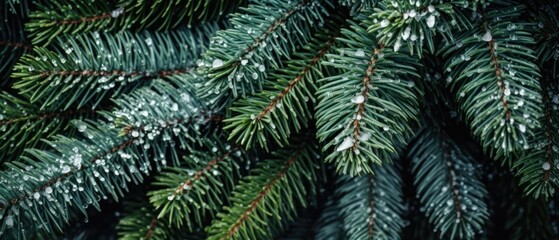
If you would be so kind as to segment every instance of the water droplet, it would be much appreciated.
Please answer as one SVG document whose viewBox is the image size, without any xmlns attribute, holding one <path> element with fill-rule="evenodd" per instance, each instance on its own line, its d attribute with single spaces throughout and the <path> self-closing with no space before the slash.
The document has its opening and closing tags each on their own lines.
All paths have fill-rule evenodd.
<svg viewBox="0 0 559 240">
<path fill-rule="evenodd" d="M 351 100 L 352 103 L 360 104 L 364 102 L 365 99 L 364 96 L 360 95 L 353 97 Z"/>
<path fill-rule="evenodd" d="M 519 129 L 523 134 L 526 130 L 526 125 L 521 124 L 520 123 L 518 127 Z"/>
<path fill-rule="evenodd" d="M 405 27 L 407 28 L 403 31 L 401 35 L 403 40 L 407 40 L 409 37 L 411 33 L 411 28 L 409 27 Z"/>
<path fill-rule="evenodd" d="M 363 57 L 365 56 L 365 52 L 361 49 L 359 49 L 355 52 L 355 56 L 359 57 Z"/>
<path fill-rule="evenodd" d="M 352 138 L 348 136 L 344 140 L 338 147 L 336 150 L 337 151 L 343 151 L 352 147 L 353 146 L 353 142 Z"/>
<path fill-rule="evenodd" d="M 401 47 L 401 43 L 400 39 L 397 39 L 397 40 L 394 45 L 394 52 L 398 52 L 398 51 Z"/>
<path fill-rule="evenodd" d="M 542 168 L 547 171 L 548 170 L 550 170 L 551 166 L 549 162 L 545 162 L 542 164 Z"/>
<path fill-rule="evenodd" d="M 492 40 L 492 35 L 490 31 L 488 31 L 482 36 L 482 40 L 488 42 Z"/>
<path fill-rule="evenodd" d="M 36 192 L 33 194 L 33 198 L 37 200 L 40 198 L 40 193 Z"/>
<path fill-rule="evenodd" d="M 436 19 L 434 15 L 430 15 L 427 19 L 426 17 L 426 22 L 429 28 L 433 28 L 435 24 Z"/>
<path fill-rule="evenodd" d="M 243 66 L 246 65 L 247 65 L 248 61 L 247 59 L 243 59 L 242 58 L 241 63 Z"/>
<path fill-rule="evenodd" d="M 6 219 L 6 226 L 8 227 L 12 227 L 14 225 L 14 221 L 12 216 L 8 216 Z"/>
<path fill-rule="evenodd" d="M 390 21 L 386 19 L 383 19 L 380 24 L 380 27 L 384 28 L 388 26 L 390 23 Z"/>
<path fill-rule="evenodd" d="M 149 38 L 145 39 L 145 43 L 149 46 L 151 46 L 153 43 L 152 39 L 148 37 Z"/>
<path fill-rule="evenodd" d="M 135 130 L 131 132 L 132 137 L 139 137 L 139 132 Z"/>
<path fill-rule="evenodd" d="M 429 5 L 428 7 L 428 11 L 430 12 L 434 12 L 435 11 L 435 7 L 433 5 Z"/>
<path fill-rule="evenodd" d="M 78 131 L 80 132 L 84 132 L 87 128 L 88 127 L 84 124 L 80 124 L 78 127 Z"/>
<path fill-rule="evenodd" d="M 213 68 L 217 68 L 223 66 L 223 61 L 219 59 L 215 59 L 212 63 L 212 66 Z"/>
<path fill-rule="evenodd" d="M 53 190 L 50 186 L 45 188 L 45 192 L 48 194 L 50 194 L 54 191 Z"/>
<path fill-rule="evenodd" d="M 124 8 L 122 7 L 120 7 L 116 9 L 111 12 L 111 17 L 115 18 L 119 16 L 124 12 Z"/>
</svg>

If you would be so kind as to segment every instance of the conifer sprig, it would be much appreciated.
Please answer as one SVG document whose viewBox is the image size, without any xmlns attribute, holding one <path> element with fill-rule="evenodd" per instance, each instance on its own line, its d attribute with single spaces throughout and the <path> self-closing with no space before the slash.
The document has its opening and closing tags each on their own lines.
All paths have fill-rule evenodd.
<svg viewBox="0 0 559 240">
<path fill-rule="evenodd" d="M 409 157 L 412 162 L 412 171 L 414 175 L 414 183 L 420 198 L 421 205 L 426 208 L 426 213 L 441 238 L 460 239 L 473 239 L 483 228 L 489 216 L 489 212 L 485 198 L 488 194 L 479 174 L 479 168 L 468 153 L 455 142 L 442 130 L 434 126 L 428 125 L 418 132 L 409 149 Z"/>
<path fill-rule="evenodd" d="M 232 113 L 231 117 L 223 121 L 227 124 L 225 128 L 231 131 L 230 137 L 248 149 L 256 143 L 267 150 L 269 145 L 273 142 L 283 146 L 289 144 L 289 138 L 292 133 L 296 133 L 307 126 L 312 118 L 312 106 L 316 101 L 315 96 L 317 80 L 331 74 L 332 70 L 323 65 L 326 54 L 332 52 L 332 47 L 336 44 L 340 29 L 329 29 L 317 34 L 305 47 L 294 53 L 292 58 L 284 63 L 287 67 L 270 74 L 263 84 L 263 90 L 255 95 L 235 101 L 230 109 Z"/>
<path fill-rule="evenodd" d="M 527 29 L 530 25 L 518 19 L 524 6 L 516 6 L 496 9 L 487 9 L 481 17 L 476 20 L 475 27 L 456 36 L 454 42 L 449 42 L 442 54 L 448 58 L 444 69 L 449 75 L 446 80 L 455 94 L 460 107 L 469 123 L 473 133 L 480 141 L 486 151 L 490 152 L 497 158 L 502 156 L 509 157 L 516 153 L 531 148 L 528 144 L 528 137 L 534 135 L 534 130 L 540 126 L 539 118 L 543 115 L 540 88 L 538 82 L 540 75 L 538 67 L 534 63 L 536 58 L 531 47 L 535 43 Z"/>
<path fill-rule="evenodd" d="M 125 32 L 115 34 L 95 33 L 71 37 L 59 38 L 55 45 L 48 48 L 35 48 L 33 54 L 22 57 L 15 69 L 13 76 L 18 79 L 13 86 L 27 96 L 31 102 L 41 104 L 41 109 L 68 109 L 73 106 L 81 107 L 88 106 L 94 108 L 108 99 L 147 85 L 154 79 L 165 79 L 168 75 L 183 74 L 191 71 L 197 58 L 203 51 L 210 35 L 216 31 L 218 26 L 213 23 L 196 28 L 163 33 L 155 33 L 145 32 L 136 34 Z M 164 57 L 167 61 L 156 61 Z"/>
<path fill-rule="evenodd" d="M 75 126 L 82 134 L 78 140 L 58 135 L 54 141 L 49 141 L 50 149 L 46 150 L 31 149 L 22 157 L 22 161 L 7 163 L 8 170 L 0 173 L 0 181 L 5 188 L 0 189 L 0 233 L 16 238 L 25 236 L 27 231 L 59 232 L 69 219 L 70 211 L 86 213 L 85 209 L 91 205 L 98 209 L 100 199 L 110 197 L 117 199 L 122 196 L 130 182 L 138 183 L 143 180 L 143 176 L 151 171 L 153 167 L 159 168 L 171 162 L 178 162 L 178 151 L 188 149 L 196 142 L 199 134 L 194 133 L 209 119 L 199 104 L 195 100 L 189 101 L 183 100 L 188 93 L 183 91 L 185 82 L 193 78 L 185 78 L 172 84 L 160 81 L 148 88 L 142 89 L 119 101 L 115 101 L 118 111 L 103 113 L 108 121 L 90 122 L 75 122 Z"/>
<path fill-rule="evenodd" d="M 206 80 L 199 84 L 200 94 L 213 108 L 221 109 L 229 104 L 233 100 L 239 97 L 244 97 L 262 90 L 262 83 L 266 78 L 268 72 L 282 67 L 281 58 L 289 58 L 296 48 L 305 44 L 311 39 L 314 27 L 323 25 L 328 14 L 328 8 L 332 6 L 332 0 L 302 0 L 283 2 L 272 0 L 253 2 L 247 8 L 241 8 L 240 13 L 233 14 L 231 18 L 232 28 L 218 32 L 214 38 L 203 60 L 201 69 L 207 76 Z"/>
<path fill-rule="evenodd" d="M 340 198 L 338 204 L 340 215 L 344 224 L 343 230 L 347 239 L 399 239 L 403 226 L 403 217 L 404 209 L 402 204 L 403 202 L 402 179 L 395 165 L 393 164 L 385 164 L 382 166 L 374 165 L 373 167 L 375 174 L 370 174 L 353 177 L 349 177 L 349 175 L 343 175 L 338 178 L 336 193 Z"/>
<path fill-rule="evenodd" d="M 227 205 L 230 194 L 240 176 L 240 168 L 241 160 L 246 160 L 247 154 L 238 149 L 238 147 L 206 141 L 209 148 L 202 152 L 195 151 L 182 161 L 180 167 L 170 167 L 159 173 L 152 185 L 158 189 L 148 193 L 151 203 L 157 211 L 157 218 L 179 228 L 185 227 L 192 232 L 196 228 L 201 228 L 206 219 L 213 217 L 217 212 L 221 210 L 221 206 Z"/>
<path fill-rule="evenodd" d="M 226 207 L 224 212 L 218 214 L 218 217 L 207 230 L 209 235 L 208 239 L 255 239 L 272 238 L 271 234 L 284 227 L 288 222 L 297 216 L 297 208 L 307 206 L 307 198 L 315 194 L 318 179 L 321 175 L 320 158 L 317 147 L 312 143 L 297 144 L 273 153 L 271 157 L 259 163 L 249 176 L 245 177 L 235 189 L 231 199 L 232 203 L 231 207 Z"/>
<path fill-rule="evenodd" d="M 317 137 L 326 144 L 323 150 L 328 154 L 326 161 L 335 163 L 337 171 L 344 174 L 357 175 L 363 173 L 372 173 L 372 164 L 380 164 L 390 161 L 390 154 L 395 151 L 393 144 L 397 142 L 404 143 L 404 137 L 411 133 L 410 122 L 417 118 L 418 110 L 418 103 L 416 94 L 421 94 L 414 86 L 418 76 L 416 72 L 417 60 L 409 56 L 384 47 L 382 43 L 376 41 L 373 35 L 367 33 L 365 28 L 353 22 L 350 29 L 344 29 L 339 41 L 346 45 L 336 48 L 337 54 L 329 54 L 325 65 L 335 67 L 341 74 L 319 79 L 320 88 L 317 92 L 319 101 L 316 112 L 317 124 Z"/>
</svg>

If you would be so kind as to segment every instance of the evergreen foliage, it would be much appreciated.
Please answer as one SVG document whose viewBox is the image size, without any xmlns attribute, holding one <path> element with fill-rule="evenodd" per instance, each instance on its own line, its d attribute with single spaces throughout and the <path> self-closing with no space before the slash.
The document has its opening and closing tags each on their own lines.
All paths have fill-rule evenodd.
<svg viewBox="0 0 559 240">
<path fill-rule="evenodd" d="M 0 7 L 0 239 L 67 239 L 84 238 L 159 239 L 555 239 L 559 238 L 558 203 L 559 169 L 559 5 L 555 0 L 520 1 L 514 0 L 175 0 L 163 1 L 119 0 L 4 0 Z"/>
</svg>

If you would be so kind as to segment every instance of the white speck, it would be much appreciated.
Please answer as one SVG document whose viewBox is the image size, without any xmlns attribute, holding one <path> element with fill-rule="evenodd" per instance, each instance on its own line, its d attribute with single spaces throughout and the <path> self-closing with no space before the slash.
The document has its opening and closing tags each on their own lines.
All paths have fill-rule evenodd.
<svg viewBox="0 0 559 240">
<path fill-rule="evenodd" d="M 428 7 L 428 11 L 431 12 L 435 11 L 435 7 L 433 5 L 429 5 Z"/>
<path fill-rule="evenodd" d="M 389 131 L 390 128 L 388 126 L 384 126 L 383 129 L 385 131 Z"/>
<path fill-rule="evenodd" d="M 388 26 L 390 23 L 390 21 L 386 19 L 383 19 L 380 24 L 380 27 L 384 28 Z"/>
<path fill-rule="evenodd" d="M 254 79 L 258 79 L 259 75 L 256 73 L 252 73 L 251 77 Z"/>
<path fill-rule="evenodd" d="M 429 28 L 433 28 L 435 24 L 435 21 L 436 19 L 434 15 L 430 15 L 427 19 L 426 17 L 426 22 Z"/>
<path fill-rule="evenodd" d="M 88 127 L 84 124 L 80 124 L 78 127 L 78 131 L 80 132 L 84 132 L 87 128 Z"/>
<path fill-rule="evenodd" d="M 524 101 L 522 100 L 521 100 L 516 104 L 519 106 L 523 106 L 524 105 Z"/>
<path fill-rule="evenodd" d="M 504 95 L 507 96 L 509 96 L 511 94 L 511 90 L 507 88 L 504 90 Z"/>
<path fill-rule="evenodd" d="M 520 123 L 518 127 L 519 129 L 523 134 L 526 130 L 526 125 L 521 124 Z"/>
<path fill-rule="evenodd" d="M 365 99 L 362 95 L 360 95 L 353 97 L 351 100 L 351 102 L 358 104 L 359 104 L 363 103 Z"/>
<path fill-rule="evenodd" d="M 138 137 L 139 136 L 139 132 L 135 130 L 131 132 L 132 137 Z"/>
<path fill-rule="evenodd" d="M 66 173 L 70 172 L 71 170 L 72 169 L 68 166 L 63 166 L 63 169 L 62 167 L 61 173 L 65 174 Z"/>
<path fill-rule="evenodd" d="M 241 63 L 243 66 L 247 64 L 248 62 L 248 60 L 247 59 L 243 59 L 242 61 L 241 59 Z"/>
<path fill-rule="evenodd" d="M 351 137 L 346 137 L 342 143 L 340 144 L 336 150 L 336 151 L 340 152 L 338 151 L 343 151 L 352 147 L 353 145 L 353 141 Z"/>
<path fill-rule="evenodd" d="M 395 43 L 394 46 L 394 52 L 396 52 L 400 49 L 401 45 L 401 42 L 399 38 Z"/>
<path fill-rule="evenodd" d="M 447 188 L 446 186 L 441 189 L 442 192 L 446 192 L 448 190 L 448 186 Z"/>
<path fill-rule="evenodd" d="M 40 198 L 40 194 L 37 192 L 36 191 L 33 195 L 33 198 L 37 200 Z"/>
<path fill-rule="evenodd" d="M 545 162 L 542 164 L 542 168 L 547 171 L 548 170 L 550 170 L 551 166 L 549 162 Z"/>
<path fill-rule="evenodd" d="M 219 59 L 215 59 L 212 63 L 212 66 L 213 68 L 217 68 L 223 66 L 223 61 Z"/>
<path fill-rule="evenodd" d="M 265 66 L 264 65 L 260 65 L 259 64 L 258 69 L 260 72 L 264 72 L 265 70 Z"/>
<path fill-rule="evenodd" d="M 488 42 L 492 40 L 492 35 L 490 31 L 488 31 L 482 36 L 482 40 Z"/>
<path fill-rule="evenodd" d="M 178 111 L 179 109 L 179 107 L 177 103 L 173 103 L 171 109 L 173 111 Z"/>
<path fill-rule="evenodd" d="M 364 133 L 360 135 L 358 139 L 360 141 L 367 141 L 371 136 L 371 134 L 369 133 Z"/>
<path fill-rule="evenodd" d="M 408 12 L 409 17 L 413 18 L 414 17 L 416 16 L 417 12 L 416 13 L 415 9 L 413 9 Z"/>
<path fill-rule="evenodd" d="M 124 8 L 122 7 L 120 7 L 116 9 L 111 12 L 111 16 L 114 18 L 118 17 L 119 16 L 124 12 Z"/>
<path fill-rule="evenodd" d="M 363 57 L 365 56 L 365 52 L 361 49 L 360 49 L 355 52 L 355 56 L 359 57 Z"/>
<path fill-rule="evenodd" d="M 402 32 L 401 36 L 402 34 L 402 39 L 405 40 L 407 40 L 409 37 L 411 32 L 411 28 L 410 27 L 406 27 L 406 29 Z"/>
<path fill-rule="evenodd" d="M 148 37 L 149 38 L 145 39 L 145 43 L 149 46 L 151 46 L 153 43 L 152 39 Z"/>
<path fill-rule="evenodd" d="M 50 186 L 45 188 L 45 192 L 48 194 L 50 194 L 54 191 L 53 190 Z"/>
<path fill-rule="evenodd" d="M 170 201 L 172 201 L 175 197 L 175 196 L 171 194 L 172 195 L 170 195 L 166 198 Z"/>
<path fill-rule="evenodd" d="M 9 227 L 12 227 L 14 225 L 14 221 L 12 216 L 8 216 L 10 217 L 7 217 L 6 221 L 6 225 Z"/>
</svg>

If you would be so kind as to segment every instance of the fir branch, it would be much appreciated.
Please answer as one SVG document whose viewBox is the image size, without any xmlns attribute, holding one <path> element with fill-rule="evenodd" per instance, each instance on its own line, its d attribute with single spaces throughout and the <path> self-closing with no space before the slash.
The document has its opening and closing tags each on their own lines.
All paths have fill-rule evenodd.
<svg viewBox="0 0 559 240">
<path fill-rule="evenodd" d="M 559 115 L 556 110 L 559 109 L 559 84 L 555 83 L 550 79 L 552 74 L 550 70 L 546 70 L 541 82 L 544 113 L 540 121 L 543 126 L 535 131 L 535 135 L 526 143 L 529 149 L 521 154 L 513 166 L 517 171 L 517 175 L 521 177 L 520 184 L 524 186 L 525 194 L 537 198 L 542 197 L 547 200 L 555 195 L 555 189 L 559 187 L 559 166 L 557 162 L 559 159 Z"/>
<path fill-rule="evenodd" d="M 489 214 L 485 200 L 488 194 L 481 180 L 472 157 L 444 132 L 435 126 L 428 125 L 420 130 L 410 146 L 409 157 L 412 161 L 412 169 L 414 176 L 414 181 L 422 206 L 426 208 L 426 213 L 431 223 L 435 226 L 435 230 L 440 232 L 440 238 L 461 239 L 473 239 L 476 233 L 482 230 Z"/>
<path fill-rule="evenodd" d="M 157 1 L 150 4 L 142 4 L 142 1 L 134 0 L 119 0 L 117 5 L 121 7 L 123 12 L 125 11 L 124 18 L 126 18 L 126 24 L 125 28 L 130 29 L 148 29 L 156 31 L 165 31 L 170 29 L 174 29 L 182 25 L 195 25 L 210 21 L 224 18 L 228 13 L 235 12 L 239 6 L 246 5 L 247 0 L 208 0 L 204 1 L 188 0 L 177 0 Z"/>
<path fill-rule="evenodd" d="M 0 94 L 0 110 L 0 140 L 3 140 L 0 144 L 0 162 L 10 161 L 8 159 L 16 159 L 22 153 L 25 148 L 44 148 L 44 143 L 38 140 L 44 139 L 62 132 L 64 132 L 66 136 L 71 137 L 75 132 L 75 128 L 69 127 L 70 120 L 75 119 L 94 119 L 96 116 L 96 112 L 90 109 L 71 109 L 63 111 L 39 111 L 36 107 L 25 100 L 2 91 Z"/>
<path fill-rule="evenodd" d="M 124 10 L 116 6 L 114 1 L 93 1 L 79 0 L 75 1 L 67 0 L 57 0 L 53 1 L 47 1 L 41 4 L 37 4 L 37 9 L 29 14 L 30 22 L 26 23 L 26 29 L 33 44 L 39 46 L 47 46 L 59 36 L 63 34 L 74 34 L 88 32 L 93 29 L 98 30 L 112 30 L 120 25 L 118 20 L 122 21 Z"/>
<path fill-rule="evenodd" d="M 240 174 L 238 163 L 247 156 L 237 148 L 215 142 L 209 142 L 205 144 L 212 150 L 205 150 L 208 152 L 194 152 L 185 159 L 183 166 L 166 169 L 156 177 L 156 181 L 152 184 L 158 189 L 148 193 L 151 202 L 157 211 L 157 219 L 166 218 L 168 224 L 181 228 L 186 224 L 188 231 L 194 231 L 195 228 L 202 227 L 206 219 L 211 217 L 225 205 L 230 194 Z"/>
<path fill-rule="evenodd" d="M 215 23 L 191 29 L 164 33 L 153 33 L 145 32 L 138 34 L 123 32 L 112 35 L 96 33 L 74 37 L 60 38 L 55 45 L 50 47 L 56 50 L 52 51 L 42 48 L 35 49 L 34 54 L 24 56 L 16 67 L 13 76 L 19 79 L 13 86 L 28 97 L 32 103 L 41 103 L 41 110 L 52 109 L 67 109 L 73 106 L 80 108 L 87 105 L 94 108 L 111 97 L 113 98 L 148 84 L 153 80 L 187 72 L 194 66 L 197 56 L 203 52 L 209 35 L 218 30 Z"/>
<path fill-rule="evenodd" d="M 370 17 L 373 21 L 368 29 L 371 32 L 376 33 L 377 39 L 388 47 L 393 47 L 394 51 L 398 51 L 405 44 L 412 55 L 416 52 L 420 58 L 423 54 L 425 41 L 427 44 L 427 50 L 431 53 L 435 53 L 435 35 L 440 35 L 449 42 L 453 42 L 453 31 L 458 32 L 471 27 L 467 18 L 462 11 L 455 11 L 456 8 L 462 8 L 462 6 L 468 6 L 468 0 L 463 0 L 446 2 L 433 0 L 421 1 L 412 1 L 398 0 L 394 1 L 383 1 L 379 4 L 379 8 L 375 8 L 375 12 Z"/>
<path fill-rule="evenodd" d="M 216 109 L 220 109 L 228 105 L 231 101 L 240 96 L 246 96 L 262 90 L 262 81 L 266 79 L 268 70 L 278 69 L 281 65 L 281 57 L 289 58 L 296 47 L 306 44 L 310 40 L 314 25 L 323 25 L 327 13 L 327 7 L 331 6 L 331 0 L 299 0 L 286 3 L 278 0 L 257 1 L 246 8 L 241 8 L 241 13 L 233 14 L 231 19 L 232 25 L 237 27 L 217 32 L 217 36 L 213 38 L 208 51 L 205 56 L 201 69 L 207 76 L 207 80 L 199 84 L 200 88 L 199 93 L 205 99 Z M 291 41 L 284 40 L 293 36 Z"/>
<path fill-rule="evenodd" d="M 275 229 L 283 229 L 287 221 L 296 216 L 296 206 L 306 206 L 306 198 L 314 192 L 319 172 L 319 165 L 316 161 L 317 154 L 315 145 L 311 143 L 296 148 L 290 147 L 274 153 L 272 158 L 258 163 L 258 167 L 236 187 L 231 198 L 232 206 L 225 208 L 225 212 L 218 214 L 218 217 L 207 230 L 209 235 L 208 239 L 256 239 L 269 238 Z"/>
<path fill-rule="evenodd" d="M 58 37 L 65 34 L 74 35 L 99 31 L 114 33 L 123 29 L 136 32 L 148 29 L 160 32 L 187 26 L 208 22 L 219 19 L 225 14 L 234 11 L 247 0 L 210 0 L 206 1 L 180 0 L 156 1 L 147 4 L 143 1 L 133 0 L 105 1 L 73 0 L 54 0 L 38 4 L 38 8 L 30 14 L 31 21 L 26 24 L 26 30 L 32 39 L 33 44 L 40 46 L 50 45 Z"/>
<path fill-rule="evenodd" d="M 318 83 L 323 84 L 317 92 L 319 101 L 316 114 L 319 140 L 326 143 L 323 151 L 331 151 L 326 160 L 336 162 L 336 170 L 341 173 L 348 173 L 352 175 L 372 172 L 372 163 L 380 164 L 384 161 L 389 161 L 391 152 L 395 151 L 393 143 L 404 142 L 404 137 L 411 133 L 410 121 L 417 118 L 418 112 L 418 104 L 416 94 L 421 94 L 418 88 L 413 88 L 417 76 L 416 69 L 417 62 L 409 56 L 384 48 L 382 44 L 377 42 L 374 37 L 367 33 L 364 27 L 352 22 L 351 29 L 343 29 L 340 41 L 346 45 L 335 49 L 339 54 L 328 54 L 329 61 L 324 64 L 340 70 L 340 74 L 320 79 Z"/>
<path fill-rule="evenodd" d="M 147 201 L 128 201 L 124 203 L 125 209 L 124 217 L 119 222 L 117 227 L 119 238 L 124 240 L 151 239 L 157 240 L 170 239 L 178 239 L 180 236 L 175 229 L 161 221 L 158 221 L 157 215 L 150 205 Z"/>
<path fill-rule="evenodd" d="M 347 175 L 343 175 L 338 178 L 337 183 L 336 193 L 340 198 L 338 204 L 340 211 L 340 215 L 343 221 L 345 235 L 347 239 L 398 239 L 403 226 L 403 221 L 402 217 L 404 212 L 402 205 L 403 201 L 402 180 L 395 166 L 390 164 L 384 164 L 386 165 L 373 167 L 376 175 L 366 175 L 351 177 Z"/>
<path fill-rule="evenodd" d="M 538 120 L 542 115 L 540 88 L 536 79 L 540 76 L 537 66 L 533 63 L 535 59 L 534 53 L 529 47 L 533 45 L 533 41 L 526 29 L 529 25 L 521 21 L 519 17 L 524 6 L 516 6 L 496 9 L 487 9 L 483 17 L 473 29 L 456 34 L 456 42 L 448 44 L 442 52 L 448 58 L 445 68 L 449 75 L 447 82 L 452 88 L 461 109 L 464 113 L 475 136 L 480 140 L 486 151 L 490 152 L 497 157 L 503 156 L 507 157 L 526 149 L 526 142 L 540 124 Z"/>
<path fill-rule="evenodd" d="M 85 208 L 90 205 L 98 208 L 100 198 L 110 195 L 115 199 L 122 195 L 130 181 L 137 183 L 142 181 L 142 175 L 148 173 L 152 168 L 151 164 L 152 160 L 159 169 L 168 159 L 177 162 L 177 151 L 188 148 L 190 143 L 196 140 L 198 134 L 192 134 L 208 119 L 200 105 L 194 100 L 184 100 L 189 93 L 182 90 L 186 81 L 192 78 L 181 80 L 177 80 L 172 84 L 160 81 L 148 88 L 139 90 L 115 103 L 120 110 L 113 113 L 104 113 L 110 123 L 99 122 L 95 123 L 77 122 L 78 128 L 84 128 L 83 137 L 79 139 L 71 139 L 61 136 L 57 137 L 56 141 L 48 143 L 54 149 L 50 151 L 32 150 L 24 158 L 28 165 L 17 163 L 7 165 L 11 170 L 1 173 L 0 182 L 6 187 L 0 190 L 0 200 L 2 216 L 0 230 L 5 234 L 16 237 L 41 229 L 48 232 L 61 231 L 61 224 L 68 221 L 69 211 L 78 210 L 85 214 Z M 38 204 L 44 205 L 40 209 L 27 207 Z M 119 134 L 118 126 L 124 126 Z M 84 185 L 85 181 L 91 184 Z M 177 147 L 176 140 L 180 143 Z"/>
<path fill-rule="evenodd" d="M 230 118 L 223 120 L 226 124 L 225 129 L 231 129 L 230 138 L 249 149 L 256 142 L 267 150 L 270 139 L 282 146 L 287 145 L 289 136 L 293 132 L 299 132 L 301 128 L 307 126 L 312 114 L 308 101 L 315 102 L 314 92 L 317 88 L 315 81 L 330 74 L 331 70 L 324 67 L 322 63 L 326 53 L 331 52 L 332 46 L 336 44 L 336 40 L 341 26 L 339 24 L 331 29 L 327 29 L 319 33 L 301 50 L 294 53 L 292 58 L 285 63 L 286 67 L 271 74 L 263 83 L 263 91 L 247 99 L 236 100 L 230 109 L 232 113 Z"/>
</svg>

